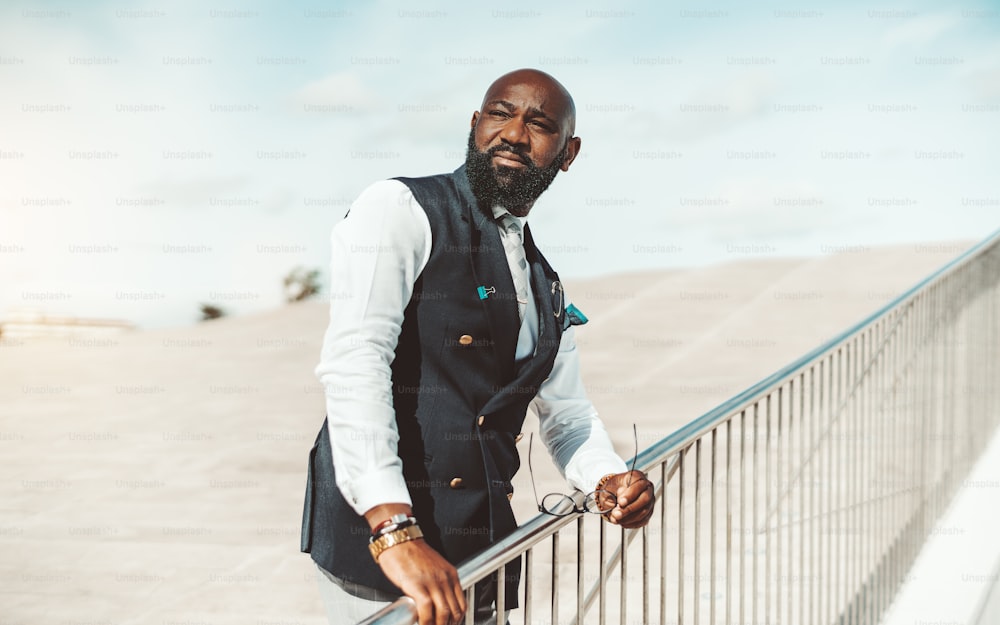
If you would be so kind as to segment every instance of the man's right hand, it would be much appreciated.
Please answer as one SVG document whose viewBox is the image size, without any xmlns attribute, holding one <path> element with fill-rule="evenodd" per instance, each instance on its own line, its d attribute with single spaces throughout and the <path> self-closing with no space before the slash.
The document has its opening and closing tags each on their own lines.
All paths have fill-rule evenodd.
<svg viewBox="0 0 1000 625">
<path fill-rule="evenodd" d="M 385 576 L 416 602 L 420 625 L 460 625 L 467 607 L 464 594 L 459 583 L 458 573 L 454 566 L 450 563 L 421 538 L 402 543 L 385 550 L 379 557 L 378 562 Z"/>
</svg>

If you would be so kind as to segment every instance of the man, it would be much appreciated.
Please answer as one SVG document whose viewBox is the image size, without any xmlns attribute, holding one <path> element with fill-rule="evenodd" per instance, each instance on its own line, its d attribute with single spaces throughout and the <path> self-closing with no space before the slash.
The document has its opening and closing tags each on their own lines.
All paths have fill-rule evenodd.
<svg viewBox="0 0 1000 625">
<path fill-rule="evenodd" d="M 529 403 L 537 410 L 541 437 L 570 484 L 585 493 L 602 488 L 618 496 L 605 518 L 626 527 L 644 526 L 653 512 L 652 485 L 640 471 L 629 475 L 583 390 L 571 326 L 584 320 L 566 309 L 559 278 L 536 248 L 523 218 L 559 171 L 568 171 L 580 151 L 581 139 L 574 136 L 575 106 L 567 90 L 550 75 L 524 68 L 494 81 L 472 118 L 466 163 L 452 174 L 378 182 L 364 191 L 334 230 L 330 321 L 316 373 L 326 388 L 327 417 L 311 453 L 301 547 L 316 561 L 331 623 L 354 622 L 404 593 L 415 600 L 421 625 L 460 623 L 467 607 L 454 566 L 513 530 L 516 525 L 510 506 L 511 480 L 520 465 L 516 445 Z M 476 590 L 476 620 L 490 617 L 494 585 L 481 583 Z M 510 605 L 516 602 L 517 574 L 508 579 Z"/>
</svg>

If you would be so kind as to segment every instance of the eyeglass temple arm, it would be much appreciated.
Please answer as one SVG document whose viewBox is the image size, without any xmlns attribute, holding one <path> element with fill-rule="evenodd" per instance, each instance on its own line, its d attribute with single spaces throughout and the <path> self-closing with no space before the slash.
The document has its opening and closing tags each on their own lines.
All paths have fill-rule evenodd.
<svg viewBox="0 0 1000 625">
<path fill-rule="evenodd" d="M 634 453 L 629 471 L 626 480 L 626 487 L 627 489 L 630 485 L 632 475 L 635 470 L 637 460 L 638 452 L 637 425 L 633 422 L 634 446 Z"/>
<path fill-rule="evenodd" d="M 532 460 L 533 432 L 529 437 L 529 452 L 528 456 L 529 474 L 534 497 L 539 511 L 544 512 L 540 501 L 538 497 L 533 475 Z"/>
</svg>

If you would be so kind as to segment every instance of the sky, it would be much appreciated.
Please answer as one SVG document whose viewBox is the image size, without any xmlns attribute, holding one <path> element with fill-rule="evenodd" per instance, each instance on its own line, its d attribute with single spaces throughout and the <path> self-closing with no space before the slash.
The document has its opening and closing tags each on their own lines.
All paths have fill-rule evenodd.
<svg viewBox="0 0 1000 625">
<path fill-rule="evenodd" d="M 298 265 L 327 272 L 330 230 L 366 186 L 380 179 L 448 172 L 462 164 L 470 119 L 488 85 L 499 75 L 520 67 L 538 67 L 559 79 L 576 98 L 582 153 L 536 205 L 529 219 L 536 242 L 565 279 L 779 256 L 815 256 L 881 245 L 983 239 L 1000 226 L 1000 2 L 691 3 L 603 1 L 570 3 L 344 2 L 0 2 L 0 320 L 19 311 L 123 319 L 146 328 L 194 324 L 201 302 L 241 314 L 282 306 L 282 277 Z"/>
</svg>

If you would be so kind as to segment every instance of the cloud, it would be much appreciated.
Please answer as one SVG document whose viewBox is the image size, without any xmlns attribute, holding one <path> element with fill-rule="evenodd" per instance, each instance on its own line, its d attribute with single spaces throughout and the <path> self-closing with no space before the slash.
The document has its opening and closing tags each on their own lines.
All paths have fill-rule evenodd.
<svg viewBox="0 0 1000 625">
<path fill-rule="evenodd" d="M 720 82 L 706 86 L 693 92 L 682 100 L 673 110 L 664 113 L 649 110 L 639 111 L 629 115 L 625 121 L 629 133 L 646 141 L 652 138 L 661 139 L 673 144 L 680 142 L 695 143 L 725 132 L 744 123 L 765 116 L 775 91 L 774 81 L 768 73 L 758 72 L 740 76 L 728 82 Z"/>
<path fill-rule="evenodd" d="M 843 221 L 837 213 L 834 204 L 813 184 L 800 180 L 775 181 L 769 178 L 741 178 L 722 180 L 716 191 L 701 195 L 680 198 L 678 207 L 671 211 L 669 227 L 676 229 L 698 228 L 711 223 L 710 240 L 728 243 L 752 238 L 759 239 L 804 236 L 809 233 L 836 227 Z"/>
<path fill-rule="evenodd" d="M 328 112 L 350 114 L 360 114 L 374 112 L 381 107 L 381 100 L 375 92 L 363 83 L 356 74 L 348 72 L 337 72 L 305 85 L 293 93 L 290 99 L 295 110 L 309 112 Z"/>
<path fill-rule="evenodd" d="M 881 42 L 886 52 L 891 52 L 897 49 L 909 46 L 922 47 L 932 43 L 946 33 L 959 25 L 960 21 L 956 15 L 922 15 L 907 20 L 887 30 L 884 35 Z"/>
<path fill-rule="evenodd" d="M 176 207 L 201 207 L 207 204 L 210 198 L 228 195 L 234 195 L 245 192 L 250 184 L 250 178 L 244 175 L 211 175 L 184 179 L 170 178 L 160 178 L 137 186 L 137 190 L 144 196 L 160 199 Z"/>
<path fill-rule="evenodd" d="M 967 58 L 959 71 L 963 84 L 977 97 L 995 104 L 1000 103 L 1000 45 L 993 43 L 986 49 L 981 49 L 973 58 Z"/>
</svg>

